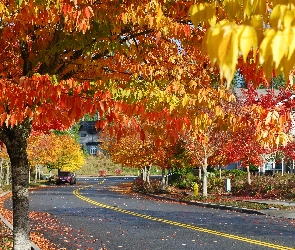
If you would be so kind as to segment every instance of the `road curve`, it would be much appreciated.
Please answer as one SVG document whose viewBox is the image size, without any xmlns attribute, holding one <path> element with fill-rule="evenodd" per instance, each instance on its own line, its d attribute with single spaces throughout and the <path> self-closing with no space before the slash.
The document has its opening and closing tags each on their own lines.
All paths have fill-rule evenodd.
<svg viewBox="0 0 295 250">
<path fill-rule="evenodd" d="M 235 249 L 248 250 L 253 249 L 295 249 L 295 221 L 287 219 L 276 218 L 260 215 L 253 215 L 215 209 L 205 208 L 170 202 L 163 202 L 148 199 L 135 195 L 124 195 L 117 192 L 111 191 L 111 187 L 121 182 L 132 181 L 132 178 L 120 177 L 100 178 L 84 180 L 78 178 L 78 185 L 70 186 L 68 185 L 35 190 L 30 193 L 30 208 L 36 214 L 32 222 L 32 231 L 41 232 L 47 238 L 57 244 L 59 248 L 68 249 L 104 249 L 113 250 L 118 249 L 135 250 L 144 249 L 148 250 L 161 249 L 177 250 L 186 249 L 206 249 L 210 250 Z M 10 206 L 8 200 L 6 206 Z"/>
</svg>

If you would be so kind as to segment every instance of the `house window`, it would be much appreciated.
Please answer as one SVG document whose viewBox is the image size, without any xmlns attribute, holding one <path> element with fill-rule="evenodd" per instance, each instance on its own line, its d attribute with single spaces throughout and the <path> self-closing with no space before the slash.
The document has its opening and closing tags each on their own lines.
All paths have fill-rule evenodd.
<svg viewBox="0 0 295 250">
<path fill-rule="evenodd" d="M 80 136 L 82 137 L 86 137 L 87 134 L 85 133 L 81 133 Z"/>
<path fill-rule="evenodd" d="M 90 146 L 89 151 L 90 154 L 93 155 L 97 153 L 97 146 Z"/>
</svg>

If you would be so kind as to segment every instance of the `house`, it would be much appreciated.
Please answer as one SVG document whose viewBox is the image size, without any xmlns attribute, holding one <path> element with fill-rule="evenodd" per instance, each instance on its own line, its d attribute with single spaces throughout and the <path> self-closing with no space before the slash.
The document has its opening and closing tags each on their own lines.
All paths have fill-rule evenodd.
<svg viewBox="0 0 295 250">
<path fill-rule="evenodd" d="M 92 155 L 94 155 L 101 151 L 99 144 L 102 142 L 99 142 L 99 138 L 98 134 L 100 130 L 95 128 L 95 125 L 96 121 L 82 121 L 80 122 L 79 135 L 79 143 L 84 147 L 82 148 L 87 149 L 88 153 Z"/>
</svg>

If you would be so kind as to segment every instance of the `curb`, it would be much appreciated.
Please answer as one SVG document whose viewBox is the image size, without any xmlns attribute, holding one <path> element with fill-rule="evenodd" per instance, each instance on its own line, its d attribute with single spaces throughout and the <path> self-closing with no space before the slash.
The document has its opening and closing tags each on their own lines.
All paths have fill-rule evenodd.
<svg viewBox="0 0 295 250">
<path fill-rule="evenodd" d="M 12 231 L 13 231 L 13 227 L 0 213 L 0 218 L 8 228 Z M 31 241 L 31 250 L 41 250 L 36 244 Z M 8 192 L 5 192 L 1 194 L 0 193 L 0 197 L 4 196 L 9 193 L 10 193 L 10 191 L 6 191 Z"/>
<path fill-rule="evenodd" d="M 253 214 L 262 215 L 266 215 L 266 214 L 257 210 L 250 209 L 237 207 L 222 205 L 211 203 L 207 203 L 192 201 L 186 201 L 178 199 L 163 197 L 165 196 L 156 195 L 148 193 L 145 193 L 141 191 L 137 191 L 135 190 L 133 191 L 152 197 L 167 200 L 173 201 L 181 203 L 184 203 L 188 205 L 193 205 L 203 207 L 218 209 L 224 210 L 228 210 L 242 213 Z"/>
</svg>

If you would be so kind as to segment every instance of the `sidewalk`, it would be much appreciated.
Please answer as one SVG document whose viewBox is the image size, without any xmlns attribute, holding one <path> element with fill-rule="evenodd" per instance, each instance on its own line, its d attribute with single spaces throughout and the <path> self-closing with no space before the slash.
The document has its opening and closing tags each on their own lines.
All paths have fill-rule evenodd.
<svg viewBox="0 0 295 250">
<path fill-rule="evenodd" d="M 276 208 L 269 208 L 271 209 L 261 210 L 260 211 L 267 215 L 271 216 L 280 217 L 291 219 L 295 219 L 295 209 L 285 210 L 280 210 Z M 270 200 L 246 200 L 244 201 L 251 202 L 267 204 L 271 204 L 280 205 L 287 206 L 285 207 L 291 206 L 295 207 L 295 202 L 284 201 Z"/>
<path fill-rule="evenodd" d="M 239 212 L 253 214 L 264 215 L 282 218 L 293 219 L 295 219 L 295 208 L 294 209 L 284 210 L 280 210 L 277 208 L 271 208 L 262 210 L 258 210 L 229 206 L 211 203 L 207 203 L 196 201 L 181 201 L 177 199 L 172 198 L 168 198 L 164 196 L 144 193 L 147 195 L 156 198 L 169 200 L 188 204 L 189 205 L 193 205 L 205 207 L 225 210 L 229 210 Z M 244 200 L 242 201 L 249 202 L 265 204 L 282 205 L 288 207 L 295 207 L 295 203 L 295 202 L 288 201 L 268 200 Z"/>
</svg>

